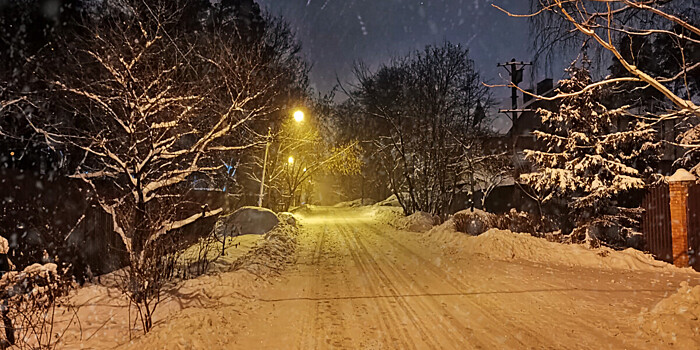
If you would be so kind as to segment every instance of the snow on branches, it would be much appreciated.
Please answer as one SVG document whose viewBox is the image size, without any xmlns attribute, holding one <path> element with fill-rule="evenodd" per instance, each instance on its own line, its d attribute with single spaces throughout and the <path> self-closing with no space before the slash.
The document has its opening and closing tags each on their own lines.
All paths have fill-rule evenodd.
<svg viewBox="0 0 700 350">
<path fill-rule="evenodd" d="M 28 112 L 21 114 L 45 145 L 64 151 L 69 164 L 66 171 L 89 185 L 94 202 L 111 215 L 114 230 L 121 238 L 128 253 L 132 279 L 128 287 L 130 295 L 150 312 L 149 298 L 158 300 L 159 276 L 147 274 L 162 264 L 162 257 L 179 248 L 176 239 L 178 229 L 202 219 L 217 216 L 223 208 L 209 208 L 191 200 L 194 177 L 212 178 L 223 173 L 224 163 L 246 149 L 264 143 L 257 132 L 272 114 L 284 108 L 293 93 L 304 93 L 307 69 L 291 31 L 283 21 L 251 12 L 255 21 L 229 21 L 225 11 L 213 11 L 233 4 L 211 4 L 207 2 L 147 1 L 127 1 L 100 3 L 100 14 L 88 15 L 74 26 L 66 26 L 36 59 L 44 64 L 36 74 L 42 93 L 27 94 L 21 102 Z M 261 26 L 254 31 L 244 31 L 247 22 L 255 22 Z M 0 112 L 14 106 L 10 100 L 0 104 Z"/>
<path fill-rule="evenodd" d="M 616 109 L 608 109 L 603 103 L 607 92 L 601 88 L 589 89 L 582 93 L 578 93 L 592 84 L 587 58 L 578 65 L 574 64 L 567 70 L 571 78 L 560 81 L 559 92 L 570 96 L 561 99 L 558 108 L 553 111 L 540 109 L 538 113 L 542 122 L 542 128 L 534 132 L 537 142 L 537 149 L 525 150 L 526 158 L 537 168 L 535 172 L 521 175 L 521 179 L 535 191 L 543 203 L 563 198 L 575 228 L 572 236 L 573 240 L 584 240 L 592 244 L 600 239 L 612 244 L 624 244 L 625 237 L 632 233 L 638 222 L 634 210 L 621 207 L 618 202 L 620 196 L 632 190 L 643 188 L 652 170 L 651 166 L 658 158 L 660 144 L 655 141 L 655 130 L 645 122 L 628 117 L 624 107 Z"/>
<path fill-rule="evenodd" d="M 608 54 L 612 57 L 611 75 L 584 88 L 570 93 L 560 93 L 555 96 L 534 96 L 540 99 L 554 100 L 584 93 L 591 89 L 603 87 L 623 89 L 628 96 L 627 104 L 635 104 L 649 113 L 648 118 L 658 124 L 672 120 L 680 134 L 675 142 L 665 142 L 685 149 L 685 154 L 675 162 L 674 167 L 685 167 L 697 175 L 700 171 L 700 70 L 700 16 L 696 1 L 642 0 L 530 0 L 532 12 L 525 14 L 515 14 L 497 6 L 492 5 L 510 16 L 529 18 L 533 24 L 535 45 L 538 53 L 569 47 L 579 49 L 582 42 L 585 49 Z M 525 94 L 535 95 L 522 89 Z M 630 101 L 635 96 L 638 101 Z"/>
</svg>

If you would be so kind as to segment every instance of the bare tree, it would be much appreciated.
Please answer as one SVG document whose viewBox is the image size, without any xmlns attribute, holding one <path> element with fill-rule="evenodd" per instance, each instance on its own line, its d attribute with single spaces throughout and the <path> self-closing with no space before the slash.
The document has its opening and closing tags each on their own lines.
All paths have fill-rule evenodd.
<svg viewBox="0 0 700 350">
<path fill-rule="evenodd" d="M 129 255 L 128 293 L 141 311 L 144 333 L 152 327 L 151 317 L 158 303 L 170 253 L 177 248 L 175 233 L 181 228 L 202 219 L 219 215 L 226 208 L 211 208 L 187 201 L 186 196 L 195 175 L 214 176 L 226 165 L 221 161 L 262 142 L 253 128 L 256 122 L 280 109 L 279 95 L 288 91 L 307 70 L 293 45 L 289 44 L 290 32 L 279 22 L 263 24 L 263 34 L 249 40 L 239 40 L 243 32 L 212 20 L 191 21 L 192 3 L 185 1 L 148 1 L 131 0 L 104 5 L 103 15 L 88 21 L 78 31 L 62 37 L 50 51 L 61 66 L 46 72 L 43 78 L 51 88 L 47 93 L 56 112 L 45 110 L 28 95 L 21 98 L 30 106 L 21 111 L 35 132 L 51 147 L 68 148 L 77 160 L 72 177 L 81 179 L 90 186 L 100 206 L 112 216 L 114 231 L 120 236 Z"/>
<path fill-rule="evenodd" d="M 487 89 L 481 85 L 479 75 L 468 55 L 468 50 L 458 45 L 447 43 L 441 46 L 427 48 L 402 58 L 395 59 L 388 65 L 383 66 L 374 73 L 361 64 L 356 67 L 356 74 L 359 84 L 353 97 L 357 99 L 367 115 L 381 120 L 381 125 L 376 131 L 375 143 L 391 188 L 408 214 L 418 211 L 440 214 L 446 212 L 451 206 L 467 168 L 465 148 L 459 142 L 478 132 L 483 116 L 478 106 L 489 106 L 490 100 Z M 404 197 L 401 193 L 405 191 L 408 195 Z"/>
</svg>

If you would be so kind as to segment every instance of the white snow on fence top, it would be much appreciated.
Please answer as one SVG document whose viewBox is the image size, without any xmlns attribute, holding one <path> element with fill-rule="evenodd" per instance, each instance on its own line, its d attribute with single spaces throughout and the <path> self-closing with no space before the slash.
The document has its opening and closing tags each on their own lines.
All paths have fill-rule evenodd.
<svg viewBox="0 0 700 350">
<path fill-rule="evenodd" d="M 670 182 L 681 182 L 692 181 L 692 182 L 696 181 L 696 177 L 692 174 L 686 170 L 681 168 L 676 171 L 668 180 Z"/>
</svg>

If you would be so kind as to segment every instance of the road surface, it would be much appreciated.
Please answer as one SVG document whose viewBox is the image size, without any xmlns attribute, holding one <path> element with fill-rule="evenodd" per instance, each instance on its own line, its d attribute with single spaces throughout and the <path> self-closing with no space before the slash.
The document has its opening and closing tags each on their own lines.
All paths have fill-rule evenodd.
<svg viewBox="0 0 700 350">
<path fill-rule="evenodd" d="M 256 301 L 258 308 L 249 315 L 232 344 L 242 348 L 297 349 L 469 349 L 588 348 L 592 349 L 655 348 L 660 344 L 650 343 L 638 334 L 637 318 L 642 307 L 649 308 L 666 295 L 675 291 L 679 282 L 689 276 L 635 272 L 614 272 L 540 266 L 534 264 L 491 261 L 484 258 L 456 256 L 448 248 L 432 245 L 419 234 L 400 231 L 376 222 L 359 210 L 320 209 L 304 219 L 297 262 L 285 272 L 283 278 L 261 292 Z"/>
<path fill-rule="evenodd" d="M 466 254 L 425 234 L 400 231 L 377 221 L 365 210 L 318 208 L 303 218 L 295 259 L 277 278 L 247 291 L 241 290 L 251 283 L 234 280 L 240 273 L 225 274 L 192 281 L 193 287 L 182 297 L 191 305 L 178 313 L 161 319 L 147 336 L 125 345 L 129 349 L 513 349 L 656 349 L 669 347 L 651 334 L 640 330 L 640 311 L 676 291 L 681 280 L 700 285 L 697 274 L 667 268 L 654 272 L 576 268 L 522 261 L 496 261 L 483 256 Z M 190 295 L 198 295 L 215 303 L 201 303 Z"/>
</svg>

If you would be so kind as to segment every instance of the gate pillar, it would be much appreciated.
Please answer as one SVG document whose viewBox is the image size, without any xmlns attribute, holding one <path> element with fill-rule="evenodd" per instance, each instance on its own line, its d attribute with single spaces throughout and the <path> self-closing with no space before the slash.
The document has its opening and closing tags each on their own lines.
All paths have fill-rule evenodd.
<svg viewBox="0 0 700 350">
<path fill-rule="evenodd" d="M 685 267 L 689 266 L 689 260 L 688 251 L 689 247 L 688 234 L 689 229 L 688 202 L 689 189 L 696 183 L 696 177 L 684 169 L 679 169 L 668 179 L 670 192 L 670 208 L 672 236 L 673 265 L 680 267 Z"/>
</svg>

